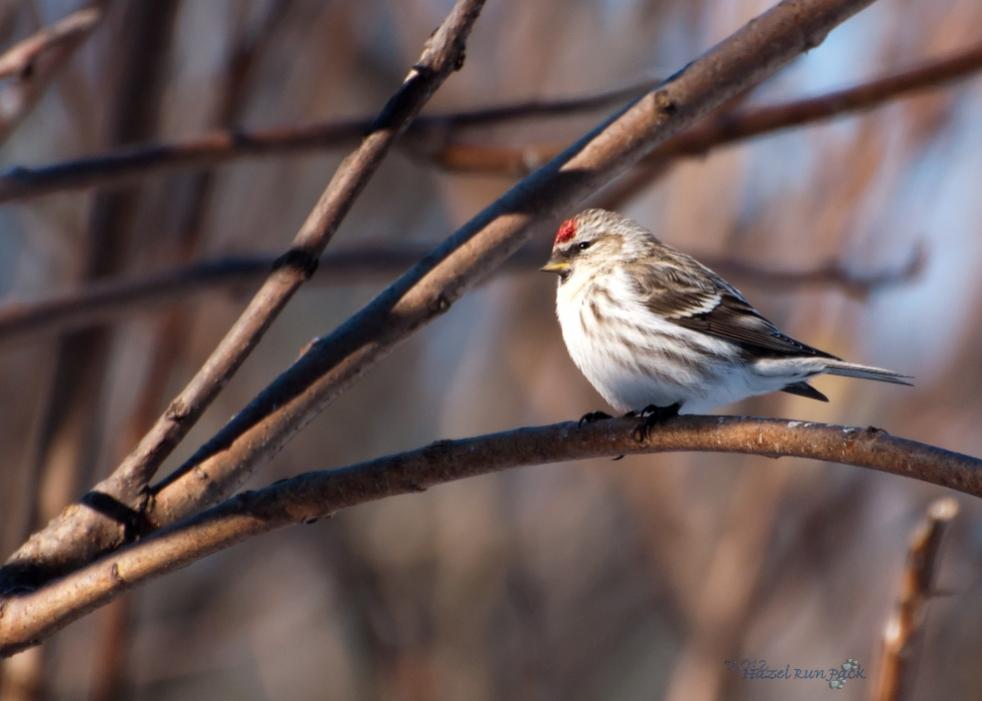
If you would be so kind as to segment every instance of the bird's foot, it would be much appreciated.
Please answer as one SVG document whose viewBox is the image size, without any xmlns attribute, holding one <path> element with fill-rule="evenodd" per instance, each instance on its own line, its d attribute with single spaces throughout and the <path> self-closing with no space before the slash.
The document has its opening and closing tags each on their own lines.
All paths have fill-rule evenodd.
<svg viewBox="0 0 982 701">
<path fill-rule="evenodd" d="M 578 427 L 597 422 L 598 421 L 611 419 L 613 416 L 601 411 L 594 411 L 583 415 L 579 420 Z"/>
<path fill-rule="evenodd" d="M 636 411 L 632 410 L 623 414 L 622 418 L 635 418 L 639 415 Z M 616 461 L 622 460 L 625 456 L 622 454 L 617 456 L 611 460 Z"/>
<path fill-rule="evenodd" d="M 671 418 L 677 416 L 681 408 L 681 403 L 677 402 L 673 404 L 665 407 L 660 407 L 653 405 L 646 406 L 639 416 L 640 419 L 632 434 L 633 438 L 640 443 L 645 442 L 649 437 L 653 428 Z"/>
</svg>

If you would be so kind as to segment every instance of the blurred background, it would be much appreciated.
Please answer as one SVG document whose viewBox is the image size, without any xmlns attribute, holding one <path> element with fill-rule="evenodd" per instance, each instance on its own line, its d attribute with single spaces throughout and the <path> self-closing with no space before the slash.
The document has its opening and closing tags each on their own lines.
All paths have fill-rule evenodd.
<svg viewBox="0 0 982 701">
<path fill-rule="evenodd" d="M 154 581 L 3 665 L 4 699 L 805 699 L 869 699 L 884 625 L 897 598 L 910 534 L 941 488 L 853 467 L 749 456 L 673 454 L 524 468 L 357 507 L 316 525 L 279 530 Z M 855 116 L 716 149 L 702 158 L 679 160 L 618 206 L 675 246 L 725 266 L 802 272 L 831 264 L 846 281 L 767 283 L 749 271 L 731 278 L 761 310 L 792 335 L 838 355 L 917 376 L 914 389 L 829 378 L 817 382 L 829 405 L 781 394 L 726 407 L 725 411 L 864 425 L 971 454 L 982 455 L 982 275 L 982 197 L 982 81 L 968 80 Z M 452 4 L 449 0 L 118 0 L 101 3 L 102 19 L 0 146 L 3 169 L 98 154 L 120 144 L 173 140 L 217 127 L 259 128 L 373 115 L 390 95 Z M 214 347 L 255 289 L 255 278 L 161 304 L 143 305 L 100 325 L 0 337 L 0 540 L 3 556 L 117 464 Z M 254 478 L 253 485 L 454 437 L 569 419 L 604 406 L 567 357 L 553 311 L 555 280 L 534 271 L 551 242 L 534 240 L 507 270 L 493 276 L 358 382 Z M 282 253 L 349 146 L 238 159 L 210 169 L 159 172 L 126 187 L 60 193 L 0 205 L 0 305 L 4 309 L 87 287 L 99 278 L 142 277 L 193 262 Z M 670 74 L 772 4 L 761 0 L 490 0 L 469 41 L 466 66 L 440 90 L 425 111 L 432 113 L 601 92 Z M 336 327 L 410 264 L 389 253 L 433 246 L 498 196 L 517 178 L 509 173 L 459 173 L 434 163 L 419 147 L 393 151 L 349 215 L 329 250 L 362 262 L 306 284 L 162 472 L 176 465 L 290 363 L 310 339 Z M 982 5 L 973 1 L 880 0 L 742 101 L 765 105 L 852 85 L 978 44 Z M 982 507 L 959 494 L 960 511 L 942 545 L 937 596 L 928 605 L 911 698 L 978 698 L 982 684 Z M 454 130 L 454 144 L 511 147 L 564 145 L 602 117 L 602 111 Z M 0 46 L 10 46 L 83 6 L 69 0 L 6 0 L 0 4 Z M 867 675 L 833 691 L 824 680 L 744 680 L 726 661 L 766 660 L 768 666 L 828 669 L 858 659 Z"/>
</svg>

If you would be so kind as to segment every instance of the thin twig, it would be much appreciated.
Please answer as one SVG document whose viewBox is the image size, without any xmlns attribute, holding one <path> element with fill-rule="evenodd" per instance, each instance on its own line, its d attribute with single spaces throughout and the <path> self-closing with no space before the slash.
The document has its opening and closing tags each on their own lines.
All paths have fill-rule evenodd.
<svg viewBox="0 0 982 701">
<path fill-rule="evenodd" d="M 942 537 L 959 510 L 958 502 L 947 496 L 933 502 L 912 536 L 902 579 L 900 597 L 884 631 L 882 642 L 881 668 L 873 696 L 876 701 L 900 701 L 905 698 L 912 698 L 913 675 L 917 643 L 920 638 L 926 604 L 934 595 L 934 584 Z"/>
<path fill-rule="evenodd" d="M 32 302 L 13 302 L 0 307 L 0 342 L 21 341 L 43 335 L 117 320 L 206 293 L 247 287 L 261 280 L 270 271 L 275 259 L 268 256 L 244 256 L 201 262 L 141 277 L 102 281 L 73 292 L 58 294 Z M 842 262 L 834 261 L 807 269 L 784 269 L 731 259 L 696 255 L 700 260 L 725 276 L 755 286 L 779 289 L 806 287 L 835 287 L 854 297 L 863 297 L 874 291 L 911 281 L 922 271 L 925 257 L 922 252 L 916 251 L 903 267 L 864 272 L 850 270 Z M 335 285 L 395 275 L 403 272 L 424 257 L 429 249 L 413 245 L 381 245 L 328 253 L 321 258 L 311 284 Z M 526 272 L 536 270 L 547 259 L 548 251 L 524 249 L 502 265 L 501 272 Z"/>
<path fill-rule="evenodd" d="M 281 257 L 249 304 L 200 369 L 135 448 L 107 479 L 97 485 L 96 490 L 136 509 L 145 501 L 147 484 L 159 466 L 186 434 L 256 345 L 275 318 L 300 286 L 313 274 L 319 258 L 356 198 L 377 168 L 395 140 L 429 98 L 452 72 L 462 67 L 465 42 L 485 0 L 458 0 L 445 20 L 430 38 L 418 62 L 379 115 L 373 130 L 340 166 L 292 242 L 289 250 Z M 124 534 L 118 522 L 101 518 L 90 511 L 71 505 L 44 530 L 51 535 L 75 528 L 77 514 L 100 521 L 104 531 L 115 531 L 117 538 Z M 84 550 L 83 561 L 102 548 L 102 538 L 89 538 L 69 558 L 73 563 Z M 36 534 L 26 543 L 26 549 L 11 559 L 15 562 L 43 544 L 46 539 Z M 47 563 L 46 574 L 63 570 L 64 563 Z"/>
<path fill-rule="evenodd" d="M 688 451 L 739 453 L 773 457 L 790 456 L 832 461 L 919 479 L 982 497 L 982 463 L 980 459 L 890 435 L 879 429 L 747 417 L 685 416 L 666 420 L 642 443 L 634 437 L 637 419 L 614 419 L 581 426 L 573 422 L 526 428 L 464 439 L 438 441 L 426 447 L 335 470 L 306 473 L 254 492 L 244 492 L 208 511 L 156 534 L 33 592 L 15 593 L 0 601 L 0 655 L 9 655 L 34 643 L 132 587 L 248 538 L 290 523 L 310 523 L 348 507 L 394 495 L 418 492 L 435 485 L 515 467 L 613 455 Z"/>
<path fill-rule="evenodd" d="M 0 79 L 6 79 L 10 82 L 0 90 L 0 143 L 6 140 L 19 123 L 33 108 L 59 70 L 97 26 L 102 16 L 100 9 L 90 7 L 77 11 L 10 48 L 0 56 Z"/>
</svg>

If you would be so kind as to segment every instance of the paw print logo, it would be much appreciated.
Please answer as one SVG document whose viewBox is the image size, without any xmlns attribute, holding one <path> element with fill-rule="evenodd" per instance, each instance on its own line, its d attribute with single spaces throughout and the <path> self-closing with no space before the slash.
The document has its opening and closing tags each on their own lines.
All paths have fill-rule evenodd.
<svg viewBox="0 0 982 701">
<path fill-rule="evenodd" d="M 849 658 L 840 665 L 841 672 L 833 668 L 829 670 L 829 678 L 828 683 L 830 688 L 835 689 L 840 689 L 844 688 L 846 680 L 858 676 L 862 676 L 861 667 L 860 663 L 854 658 Z"/>
</svg>

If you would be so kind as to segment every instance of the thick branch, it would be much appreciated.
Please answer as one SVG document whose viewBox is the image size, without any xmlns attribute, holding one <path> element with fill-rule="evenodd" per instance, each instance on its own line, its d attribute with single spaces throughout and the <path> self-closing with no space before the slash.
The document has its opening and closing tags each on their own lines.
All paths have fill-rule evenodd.
<svg viewBox="0 0 982 701">
<path fill-rule="evenodd" d="M 304 355 L 231 420 L 223 430 L 197 452 L 179 471 L 156 489 L 140 525 L 167 525 L 230 494 L 260 463 L 273 455 L 327 404 L 404 339 L 445 311 L 465 292 L 501 264 L 534 233 L 544 233 L 563 214 L 694 121 L 765 78 L 794 57 L 820 43 L 827 32 L 873 0 L 785 0 L 700 57 L 659 87 L 595 128 L 545 167 L 520 182 L 458 231 L 330 335 L 313 342 Z M 92 512 L 75 504 L 47 530 L 35 535 L 10 559 L 0 575 L 30 568 L 42 575 L 90 561 L 96 553 L 120 545 L 124 534 L 115 522 L 90 517 Z M 173 414 L 181 417 L 183 405 L 174 405 Z M 128 508 L 140 508 L 141 503 L 125 502 Z"/>
<path fill-rule="evenodd" d="M 77 11 L 10 48 L 0 58 L 0 79 L 10 79 L 0 92 L 0 144 L 4 141 L 20 122 L 33 108 L 60 69 L 98 25 L 102 15 L 100 9 L 88 8 Z"/>
<path fill-rule="evenodd" d="M 925 517 L 912 536 L 903 575 L 899 599 L 883 633 L 881 667 L 874 697 L 877 701 L 899 701 L 904 698 L 912 698 L 913 674 L 917 644 L 923 624 L 925 607 L 934 594 L 934 584 L 941 543 L 945 531 L 959 511 L 958 503 L 949 496 L 932 502 Z"/>
<path fill-rule="evenodd" d="M 637 419 L 613 419 L 580 427 L 571 422 L 516 430 L 453 441 L 440 441 L 410 452 L 388 456 L 341 469 L 309 473 L 276 483 L 259 491 L 242 493 L 193 519 L 166 529 L 37 591 L 8 597 L 0 603 L 0 654 L 9 655 L 40 640 L 131 587 L 255 535 L 292 523 L 310 523 L 350 506 L 390 496 L 421 491 L 437 484 L 520 466 L 615 455 L 683 451 L 722 452 L 812 458 L 869 468 L 926 481 L 982 497 L 982 460 L 887 434 L 883 430 L 773 419 L 713 416 L 675 417 L 656 429 L 643 444 L 632 436 Z"/>
<path fill-rule="evenodd" d="M 125 278 L 92 284 L 78 291 L 58 294 L 32 302 L 14 302 L 0 307 L 0 342 L 11 342 L 117 320 L 205 293 L 244 287 L 260 281 L 272 267 L 274 259 L 267 256 L 248 256 L 205 261 L 137 278 Z M 819 286 L 838 287 L 851 296 L 862 297 L 876 290 L 908 282 L 923 268 L 924 256 L 918 250 L 903 267 L 865 272 L 854 271 L 837 261 L 806 269 L 784 269 L 726 258 L 696 257 L 728 278 L 733 278 L 748 285 L 780 289 Z M 321 258 L 311 284 L 330 285 L 369 280 L 379 276 L 390 277 L 403 272 L 424 257 L 429 250 L 419 246 L 401 245 L 365 247 L 330 253 Z M 535 271 L 548 258 L 548 251 L 527 248 L 510 258 L 502 269 L 508 272 Z"/>
</svg>

